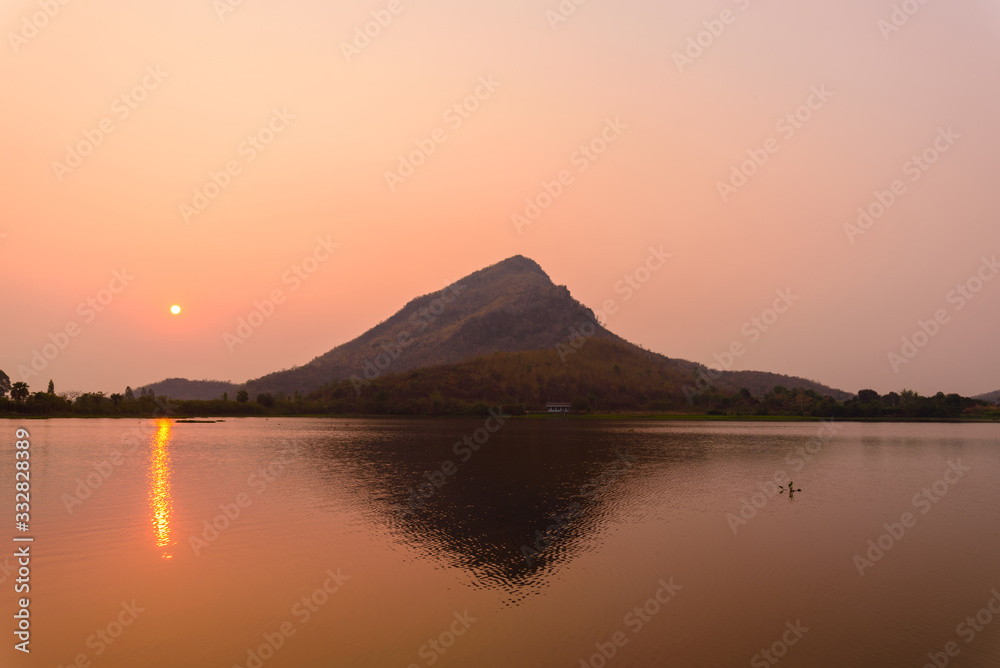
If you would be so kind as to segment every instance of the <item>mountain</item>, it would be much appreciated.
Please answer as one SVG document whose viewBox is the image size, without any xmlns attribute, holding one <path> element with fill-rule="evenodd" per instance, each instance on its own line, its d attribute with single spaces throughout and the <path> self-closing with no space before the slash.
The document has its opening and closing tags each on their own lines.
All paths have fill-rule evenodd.
<svg viewBox="0 0 1000 668">
<path fill-rule="evenodd" d="M 1000 403 L 1000 390 L 995 391 L 973 397 L 975 399 L 989 402 L 994 403 Z"/>
<path fill-rule="evenodd" d="M 477 365 L 486 368 L 488 358 L 504 369 L 505 354 L 545 351 L 557 356 L 561 365 L 584 358 L 592 362 L 595 353 L 605 354 L 605 371 L 630 367 L 655 369 L 660 383 L 669 383 L 672 393 L 680 395 L 683 385 L 695 386 L 698 365 L 652 353 L 620 338 L 596 322 L 594 312 L 574 299 L 565 286 L 557 286 L 535 261 L 518 255 L 476 272 L 441 291 L 415 298 L 390 318 L 364 334 L 295 369 L 273 373 L 247 383 L 251 396 L 261 392 L 306 394 L 333 383 L 350 379 L 355 391 L 372 380 L 413 370 L 442 367 L 432 373 L 486 380 L 474 372 Z M 735 393 L 745 386 L 753 395 L 763 395 L 777 385 L 807 389 L 842 400 L 853 395 L 804 379 L 760 372 L 725 372 L 714 380 L 715 388 Z M 587 382 L 593 391 L 601 385 L 595 368 L 586 380 L 565 369 L 553 375 L 565 375 L 567 387 L 551 389 L 562 396 L 588 394 L 579 387 L 572 391 L 568 385 Z M 515 383 L 513 377 L 497 370 L 493 377 L 500 383 Z M 587 355 L 577 355 L 573 344 L 583 342 Z M 652 389 L 635 380 L 630 387 Z M 481 384 L 475 383 L 475 392 L 481 391 Z M 601 379 L 616 383 L 620 378 Z"/>
<path fill-rule="evenodd" d="M 333 349 L 302 366 L 265 375 L 240 386 L 220 382 L 173 379 L 149 386 L 157 393 L 177 399 L 217 398 L 227 391 L 232 399 L 238 389 L 246 389 L 250 394 L 307 395 L 323 388 L 327 395 L 339 384 L 356 395 L 374 382 L 402 396 L 447 389 L 454 398 L 512 398 L 533 407 L 548 400 L 568 400 L 590 396 L 616 396 L 614 404 L 623 406 L 688 405 L 685 393 L 697 388 L 701 365 L 647 351 L 610 332 L 597 322 L 592 311 L 574 299 L 566 287 L 556 285 L 535 261 L 518 255 L 473 273 L 442 290 L 413 299 L 391 317 L 356 338 Z M 744 388 L 760 397 L 777 385 L 814 391 L 843 401 L 853 395 L 800 378 L 762 372 L 744 371 L 711 373 L 715 389 L 733 394 Z"/>
<path fill-rule="evenodd" d="M 137 388 L 134 393 L 138 395 L 142 390 L 152 390 L 156 396 L 164 396 L 186 400 L 208 400 L 221 398 L 224 393 L 228 393 L 231 400 L 235 398 L 236 392 L 240 389 L 239 385 L 230 382 L 202 380 L 195 381 L 179 378 L 170 378 L 162 381 Z"/>
<path fill-rule="evenodd" d="M 515 256 L 469 275 L 438 292 L 415 298 L 394 315 L 355 339 L 339 346 L 303 366 L 270 374 L 246 383 L 251 395 L 266 392 L 291 394 L 296 391 L 307 393 L 329 383 L 355 377 L 356 381 L 372 380 L 387 373 L 397 373 L 428 366 L 452 363 L 491 353 L 547 349 L 570 339 L 572 329 L 588 325 L 594 328 L 593 338 L 624 341 L 594 322 L 593 312 L 572 298 L 566 286 L 556 286 L 536 262 L 522 256 Z"/>
<path fill-rule="evenodd" d="M 726 389 L 730 391 L 732 387 L 738 390 L 745 388 L 754 396 L 762 396 L 777 386 L 783 386 L 789 389 L 796 388 L 813 391 L 824 396 L 828 395 L 840 401 L 850 399 L 854 394 L 829 387 L 815 381 L 794 376 L 788 376 L 769 372 L 753 371 L 732 371 L 725 372 L 715 385 L 721 389 Z"/>
</svg>

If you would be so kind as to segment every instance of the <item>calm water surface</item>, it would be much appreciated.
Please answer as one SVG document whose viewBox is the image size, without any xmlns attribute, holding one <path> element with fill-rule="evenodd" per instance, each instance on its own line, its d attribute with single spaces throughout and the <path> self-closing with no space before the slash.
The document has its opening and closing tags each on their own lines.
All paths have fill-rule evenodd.
<svg viewBox="0 0 1000 668">
<path fill-rule="evenodd" d="M 768 666 L 924 666 L 935 652 L 952 667 L 1000 667 L 1000 425 L 655 423 L 558 420 L 484 420 L 230 419 L 217 424 L 185 424 L 167 420 L 96 420 L 2 421 L 0 492 L 13 513 L 13 431 L 27 425 L 32 441 L 32 655 L 15 653 L 10 634 L 0 665 L 91 666 L 142 668 L 193 666 L 395 667 Z M 0 555 L 4 616 L 14 612 L 10 562 Z M 792 478 L 800 491 L 790 498 L 771 483 Z"/>
</svg>

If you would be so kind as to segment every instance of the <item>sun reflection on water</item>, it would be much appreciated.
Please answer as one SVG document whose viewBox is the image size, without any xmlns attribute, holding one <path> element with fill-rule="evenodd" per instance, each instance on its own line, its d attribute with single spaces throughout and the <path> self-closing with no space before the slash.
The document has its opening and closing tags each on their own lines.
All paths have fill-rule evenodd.
<svg viewBox="0 0 1000 668">
<path fill-rule="evenodd" d="M 170 459 L 167 447 L 171 437 L 172 422 L 168 419 L 157 420 L 157 429 L 154 439 L 150 464 L 150 500 L 152 511 L 152 520 L 157 547 L 166 548 L 175 543 L 171 541 L 170 530 L 170 520 L 172 509 L 172 502 L 170 480 Z M 162 556 L 166 559 L 171 559 L 172 555 L 165 550 Z"/>
</svg>

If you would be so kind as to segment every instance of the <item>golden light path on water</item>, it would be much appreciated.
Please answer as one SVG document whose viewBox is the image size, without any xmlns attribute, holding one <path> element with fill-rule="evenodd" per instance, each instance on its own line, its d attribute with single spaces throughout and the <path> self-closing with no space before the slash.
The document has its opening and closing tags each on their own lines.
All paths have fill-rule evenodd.
<svg viewBox="0 0 1000 668">
<path fill-rule="evenodd" d="M 169 419 L 157 420 L 157 428 L 151 453 L 150 472 L 150 500 L 152 512 L 152 520 L 157 547 L 165 548 L 173 544 L 170 537 L 170 518 L 172 510 L 172 501 L 170 483 L 170 462 L 169 453 L 167 449 L 170 439 L 172 423 Z M 172 555 L 164 551 L 163 558 L 170 559 Z"/>
</svg>

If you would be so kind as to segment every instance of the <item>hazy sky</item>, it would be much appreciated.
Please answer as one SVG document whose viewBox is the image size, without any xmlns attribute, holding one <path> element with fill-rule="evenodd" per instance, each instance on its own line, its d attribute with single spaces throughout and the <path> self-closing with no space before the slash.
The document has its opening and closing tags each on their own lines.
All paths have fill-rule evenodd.
<svg viewBox="0 0 1000 668">
<path fill-rule="evenodd" d="M 654 351 L 707 364 L 737 341 L 747 349 L 730 367 L 802 375 L 841 388 L 974 394 L 1000 388 L 1000 356 L 996 351 L 1000 282 L 983 262 L 1000 253 L 996 199 L 1000 140 L 1000 7 L 995 0 L 802 2 L 798 0 L 715 0 L 710 2 L 466 0 L 307 2 L 182 0 L 153 2 L 7 1 L 0 9 L 0 149 L 3 326 L 0 330 L 0 367 L 16 381 L 50 345 L 27 380 L 35 391 L 54 378 L 57 390 L 121 390 L 173 376 L 241 381 L 305 362 L 377 324 L 411 299 L 516 253 L 530 257 L 593 309 L 613 298 L 620 309 L 606 320 L 611 330 Z M 242 344 L 223 338 L 276 290 L 283 299 Z M 645 263 L 652 246 L 673 256 L 631 296 L 618 282 Z M 767 312 L 780 290 L 792 293 L 775 322 Z M 859 206 L 881 216 L 858 227 Z"/>
</svg>

